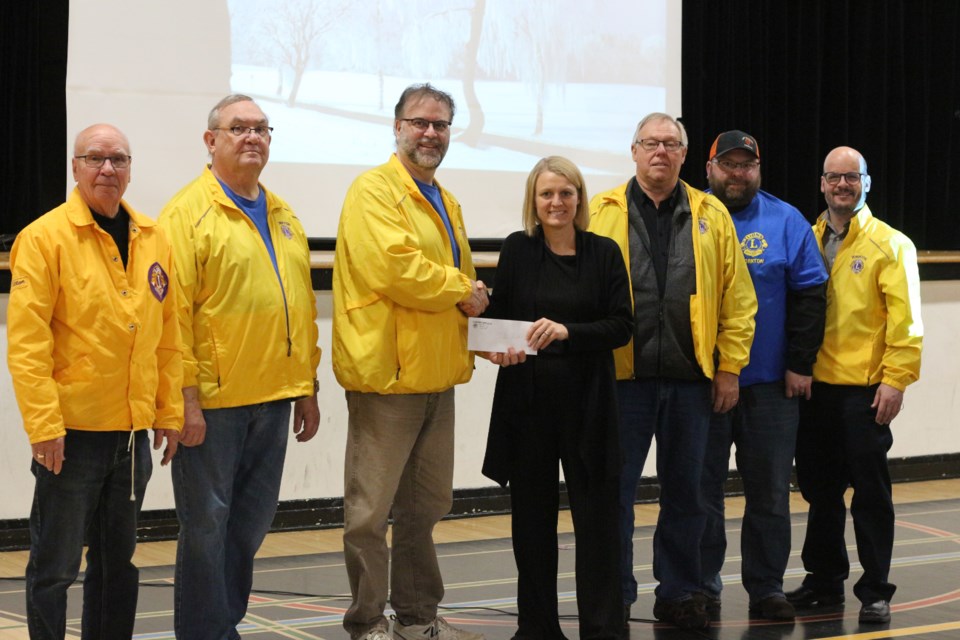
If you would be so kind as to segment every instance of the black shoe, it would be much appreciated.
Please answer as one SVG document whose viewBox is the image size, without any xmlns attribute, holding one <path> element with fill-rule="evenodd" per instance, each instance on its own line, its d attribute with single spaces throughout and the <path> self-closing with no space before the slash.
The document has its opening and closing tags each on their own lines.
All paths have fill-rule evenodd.
<svg viewBox="0 0 960 640">
<path fill-rule="evenodd" d="M 785 596 L 779 595 L 774 595 L 749 605 L 749 612 L 753 617 L 770 620 L 793 621 L 796 615 L 794 606 L 789 602 Z"/>
<path fill-rule="evenodd" d="M 788 602 L 798 608 L 812 608 L 838 605 L 844 603 L 846 597 L 841 593 L 827 593 L 819 592 L 805 585 L 802 585 L 795 590 L 786 592 L 785 597 Z"/>
<path fill-rule="evenodd" d="M 879 600 L 868 604 L 863 604 L 859 613 L 859 622 L 862 624 L 876 624 L 889 623 L 891 619 L 890 608 L 889 602 L 885 600 Z"/>
<path fill-rule="evenodd" d="M 670 623 L 680 628 L 687 629 L 706 629 L 709 625 L 709 618 L 703 604 L 699 599 L 691 597 L 685 600 L 668 602 L 657 600 L 653 609 L 654 616 L 660 621 Z"/>
<path fill-rule="evenodd" d="M 714 619 L 720 615 L 722 606 L 721 599 L 703 592 L 697 592 L 691 597 L 701 602 L 706 612 L 711 619 Z"/>
</svg>

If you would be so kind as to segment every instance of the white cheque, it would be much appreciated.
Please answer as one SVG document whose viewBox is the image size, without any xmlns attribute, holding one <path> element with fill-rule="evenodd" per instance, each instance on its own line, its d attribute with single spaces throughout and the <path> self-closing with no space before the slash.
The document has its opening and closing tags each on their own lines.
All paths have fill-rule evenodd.
<svg viewBox="0 0 960 640">
<path fill-rule="evenodd" d="M 526 334 L 533 322 L 479 318 L 470 318 L 468 328 L 468 350 L 475 351 L 505 353 L 512 347 L 517 352 L 524 351 L 528 354 L 537 355 L 537 350 L 527 346 Z"/>
</svg>

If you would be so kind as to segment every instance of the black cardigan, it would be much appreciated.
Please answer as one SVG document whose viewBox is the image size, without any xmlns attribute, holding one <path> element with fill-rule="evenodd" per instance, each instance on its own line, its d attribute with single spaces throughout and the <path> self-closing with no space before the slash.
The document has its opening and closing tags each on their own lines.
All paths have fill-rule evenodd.
<svg viewBox="0 0 960 640">
<path fill-rule="evenodd" d="M 628 343 L 632 335 L 633 321 L 628 276 L 620 249 L 612 240 L 588 232 L 576 231 L 576 245 L 579 289 L 594 299 L 593 313 L 566 325 L 570 339 L 552 344 L 545 351 L 575 358 L 577 366 L 585 369 L 587 384 L 583 391 L 585 423 L 578 426 L 579 450 L 590 475 L 614 476 L 619 474 L 621 462 L 618 431 L 618 407 L 616 397 L 616 378 L 612 350 Z M 533 364 L 531 355 L 527 362 L 501 369 L 498 374 L 485 456 L 482 473 L 505 487 L 511 477 L 515 447 L 513 435 L 522 424 L 531 420 L 537 410 L 533 403 Z M 533 238 L 520 231 L 512 234 L 505 240 L 501 251 L 490 305 L 484 316 L 493 318 L 532 321 L 539 319 L 535 299 L 545 245 L 540 229 Z"/>
</svg>

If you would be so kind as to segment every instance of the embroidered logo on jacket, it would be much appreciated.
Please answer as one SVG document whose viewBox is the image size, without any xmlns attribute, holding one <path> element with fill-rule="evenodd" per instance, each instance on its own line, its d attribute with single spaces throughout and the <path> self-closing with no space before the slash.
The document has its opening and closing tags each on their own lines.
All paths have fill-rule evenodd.
<svg viewBox="0 0 960 640">
<path fill-rule="evenodd" d="M 865 266 L 866 259 L 864 256 L 856 255 L 852 257 L 850 266 L 851 270 L 854 274 L 860 274 L 863 270 Z"/>
<path fill-rule="evenodd" d="M 151 291 L 158 301 L 163 302 L 167 294 L 169 286 L 169 280 L 167 275 L 159 263 L 155 262 L 150 267 L 148 271 L 148 283 Z"/>
<path fill-rule="evenodd" d="M 746 235 L 743 239 L 740 244 L 743 253 L 747 264 L 760 264 L 764 263 L 764 259 L 760 257 L 769 246 L 762 233 L 758 232 L 753 232 Z"/>
<path fill-rule="evenodd" d="M 698 219 L 699 230 L 702 235 L 707 233 L 709 229 L 706 219 L 702 217 Z"/>
<path fill-rule="evenodd" d="M 280 228 L 282 233 L 288 240 L 293 239 L 293 233 L 291 228 L 289 222 L 283 221 L 279 221 Z"/>
</svg>

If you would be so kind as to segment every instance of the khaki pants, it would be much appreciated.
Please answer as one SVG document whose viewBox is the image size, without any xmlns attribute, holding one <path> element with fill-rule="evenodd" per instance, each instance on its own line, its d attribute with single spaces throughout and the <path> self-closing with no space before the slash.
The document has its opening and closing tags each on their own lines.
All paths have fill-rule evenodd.
<svg viewBox="0 0 960 640">
<path fill-rule="evenodd" d="M 390 582 L 390 601 L 398 619 L 405 624 L 426 624 L 435 618 L 444 590 L 432 537 L 433 526 L 451 509 L 454 447 L 454 392 L 452 388 L 441 393 L 392 395 L 346 391 L 349 414 L 344 490 L 344 553 L 353 602 L 344 617 L 343 625 L 353 638 L 359 637 L 378 624 L 387 625 L 384 613 Z M 393 518 L 392 549 L 388 552 L 386 535 L 391 509 Z"/>
</svg>

